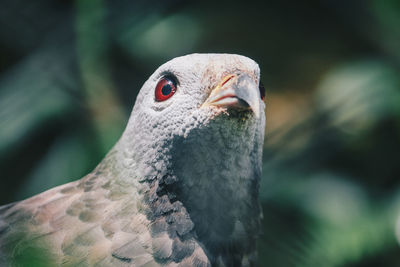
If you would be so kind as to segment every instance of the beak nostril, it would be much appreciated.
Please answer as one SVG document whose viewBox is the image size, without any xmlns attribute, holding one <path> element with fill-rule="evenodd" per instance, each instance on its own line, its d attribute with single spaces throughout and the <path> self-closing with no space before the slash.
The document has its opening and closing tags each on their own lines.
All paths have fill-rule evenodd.
<svg viewBox="0 0 400 267">
<path fill-rule="evenodd" d="M 230 75 L 225 77 L 220 84 L 215 87 L 211 92 L 209 96 L 206 100 L 201 106 L 211 106 L 223 108 L 250 109 L 254 112 L 255 116 L 258 118 L 260 113 L 259 108 L 260 96 L 258 91 L 259 89 L 253 78 L 246 74 L 242 74 L 238 75 Z"/>
<path fill-rule="evenodd" d="M 228 75 L 222 83 L 221 84 L 221 88 L 223 86 L 230 80 L 234 77 L 236 76 L 234 75 L 229 75 L 229 77 Z"/>
</svg>

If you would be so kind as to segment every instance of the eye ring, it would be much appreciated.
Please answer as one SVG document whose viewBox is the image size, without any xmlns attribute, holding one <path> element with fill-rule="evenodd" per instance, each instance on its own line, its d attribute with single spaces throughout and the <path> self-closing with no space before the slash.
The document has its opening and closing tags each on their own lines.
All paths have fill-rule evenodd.
<svg viewBox="0 0 400 267">
<path fill-rule="evenodd" d="M 260 96 L 263 102 L 264 101 L 265 101 L 266 90 L 262 82 L 260 82 L 259 85 Z"/>
<path fill-rule="evenodd" d="M 155 99 L 157 102 L 161 102 L 166 100 L 173 96 L 174 95 L 177 89 L 177 83 L 176 78 L 171 75 L 167 75 L 167 76 L 162 77 L 157 84 L 155 90 Z"/>
</svg>

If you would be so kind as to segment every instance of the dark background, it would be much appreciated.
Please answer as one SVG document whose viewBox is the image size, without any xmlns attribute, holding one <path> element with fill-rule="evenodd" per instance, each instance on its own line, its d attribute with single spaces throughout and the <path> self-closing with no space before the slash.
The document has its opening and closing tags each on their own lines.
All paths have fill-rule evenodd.
<svg viewBox="0 0 400 267">
<path fill-rule="evenodd" d="M 341 1 L 336 0 L 239 2 L 229 1 L 129 1 L 1 0 L 0 5 L 0 205 L 25 198 L 57 185 L 78 179 L 93 169 L 122 133 L 139 89 L 148 76 L 160 65 L 173 57 L 195 52 L 219 52 L 243 54 L 254 59 L 261 65 L 263 83 L 267 89 L 267 130 L 264 155 L 263 177 L 260 193 L 264 213 L 263 234 L 259 242 L 259 266 L 400 266 L 400 252 L 395 233 L 395 221 L 400 212 L 400 0 L 363 0 Z"/>
</svg>

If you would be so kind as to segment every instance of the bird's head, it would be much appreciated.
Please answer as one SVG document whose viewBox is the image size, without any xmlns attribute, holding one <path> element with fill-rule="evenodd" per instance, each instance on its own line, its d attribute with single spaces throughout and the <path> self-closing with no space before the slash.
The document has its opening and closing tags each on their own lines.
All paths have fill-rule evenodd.
<svg viewBox="0 0 400 267">
<path fill-rule="evenodd" d="M 210 157 L 213 151 L 234 149 L 233 153 L 250 153 L 250 150 L 257 150 L 254 156 L 261 161 L 261 149 L 263 142 L 265 122 L 264 101 L 265 92 L 259 81 L 259 68 L 256 62 L 244 56 L 227 54 L 192 54 L 173 59 L 159 67 L 144 84 L 139 93 L 126 130 L 122 139 L 128 154 L 132 154 L 133 164 L 140 162 L 145 164 L 143 176 L 153 176 L 166 171 L 181 155 L 187 156 L 185 149 L 192 150 L 197 154 L 202 151 Z M 240 144 L 247 143 L 245 151 L 240 151 Z"/>
<path fill-rule="evenodd" d="M 193 54 L 173 59 L 158 68 L 143 85 L 138 96 L 127 127 L 115 150 L 120 158 L 114 162 L 122 162 L 124 166 L 116 171 L 123 180 L 130 182 L 139 182 L 144 188 L 148 199 L 156 199 L 155 194 L 180 202 L 189 213 L 199 239 L 215 257 L 228 244 L 234 244 L 237 249 L 246 251 L 254 247 L 254 239 L 258 232 L 260 212 L 258 204 L 258 187 L 261 174 L 262 151 L 265 125 L 264 100 L 265 92 L 259 81 L 259 67 L 254 61 L 244 56 L 225 54 Z M 160 207 L 150 201 L 149 205 L 154 206 L 152 216 L 159 213 Z M 185 229 L 192 229 L 191 224 L 187 223 Z M 167 207 L 164 201 L 161 207 Z"/>
</svg>

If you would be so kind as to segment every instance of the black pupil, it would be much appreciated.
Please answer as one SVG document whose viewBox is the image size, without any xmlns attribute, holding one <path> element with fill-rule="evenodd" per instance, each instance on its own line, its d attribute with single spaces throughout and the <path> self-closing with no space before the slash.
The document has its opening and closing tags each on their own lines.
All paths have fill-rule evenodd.
<svg viewBox="0 0 400 267">
<path fill-rule="evenodd" d="M 162 94 L 165 95 L 165 96 L 170 94 L 172 90 L 171 85 L 169 84 L 167 84 L 163 86 L 161 92 L 162 90 Z"/>
</svg>

